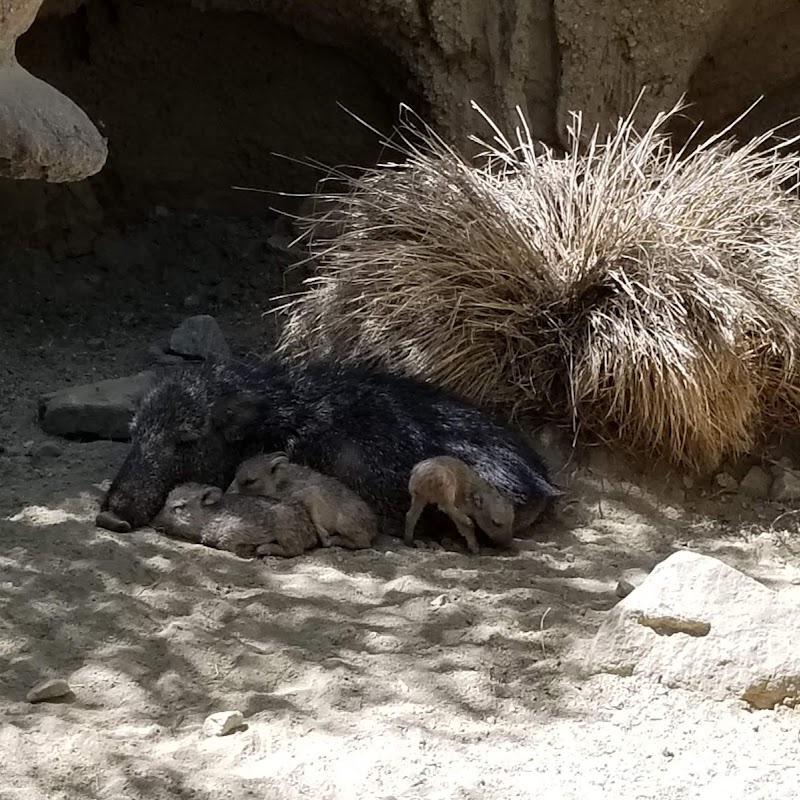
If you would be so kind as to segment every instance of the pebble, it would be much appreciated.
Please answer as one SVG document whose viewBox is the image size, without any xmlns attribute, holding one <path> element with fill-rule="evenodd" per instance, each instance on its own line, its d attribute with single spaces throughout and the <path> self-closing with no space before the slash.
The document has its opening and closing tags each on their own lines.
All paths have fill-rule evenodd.
<svg viewBox="0 0 800 800">
<path fill-rule="evenodd" d="M 227 734 L 243 725 L 244 721 L 243 714 L 239 711 L 224 711 L 209 715 L 205 720 L 203 726 L 204 733 L 208 736 L 222 736 Z"/>
<path fill-rule="evenodd" d="M 739 489 L 738 483 L 734 477 L 728 473 L 722 472 L 716 475 L 715 480 L 716 483 L 722 490 L 734 492 Z"/>
<path fill-rule="evenodd" d="M 49 679 L 38 684 L 27 693 L 26 698 L 29 702 L 34 703 L 52 699 L 56 699 L 70 694 L 72 690 L 67 682 L 62 679 Z"/>
<path fill-rule="evenodd" d="M 628 581 L 622 579 L 617 583 L 615 591 L 616 596 L 620 598 L 625 598 L 634 591 L 635 587 Z"/>
<path fill-rule="evenodd" d="M 54 442 L 44 442 L 37 447 L 33 448 L 30 454 L 33 459 L 39 459 L 56 458 L 61 455 L 62 451 L 58 444 Z"/>
<path fill-rule="evenodd" d="M 748 472 L 742 480 L 740 484 L 740 490 L 751 497 L 758 499 L 764 499 L 768 498 L 772 481 L 771 475 L 759 466 L 753 466 Z"/>
</svg>

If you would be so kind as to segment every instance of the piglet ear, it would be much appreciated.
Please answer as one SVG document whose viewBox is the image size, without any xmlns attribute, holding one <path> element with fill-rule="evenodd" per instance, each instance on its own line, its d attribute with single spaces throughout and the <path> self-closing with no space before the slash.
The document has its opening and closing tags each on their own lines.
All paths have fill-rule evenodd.
<svg viewBox="0 0 800 800">
<path fill-rule="evenodd" d="M 284 453 L 276 453 L 271 459 L 269 463 L 269 470 L 271 475 L 275 475 L 289 464 L 289 457 Z"/>
<path fill-rule="evenodd" d="M 224 397 L 215 404 L 212 413 L 214 427 L 221 432 L 224 438 L 230 443 L 241 441 L 247 434 L 248 429 L 257 421 L 259 416 L 260 398 L 257 394 L 247 392 Z"/>
<path fill-rule="evenodd" d="M 202 492 L 201 499 L 201 504 L 205 506 L 217 505 L 222 499 L 223 493 L 221 489 L 217 487 L 208 487 Z"/>
</svg>

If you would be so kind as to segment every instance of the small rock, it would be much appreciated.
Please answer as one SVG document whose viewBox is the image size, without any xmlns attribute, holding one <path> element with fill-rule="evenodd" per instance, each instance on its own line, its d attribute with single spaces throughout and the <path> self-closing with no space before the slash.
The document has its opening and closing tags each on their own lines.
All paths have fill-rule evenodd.
<svg viewBox="0 0 800 800">
<path fill-rule="evenodd" d="M 729 492 L 734 492 L 738 490 L 739 486 L 735 478 L 727 472 L 720 472 L 715 477 L 715 483 L 722 489 Z"/>
<path fill-rule="evenodd" d="M 289 235 L 285 235 L 278 233 L 276 233 L 267 238 L 267 243 L 273 248 L 279 250 L 287 251 L 291 250 L 291 243 L 295 237 Z"/>
<path fill-rule="evenodd" d="M 771 476 L 763 469 L 759 466 L 753 466 L 748 472 L 742 480 L 740 484 L 739 490 L 753 498 L 764 499 L 768 498 L 772 481 Z"/>
<path fill-rule="evenodd" d="M 633 584 L 626 580 L 623 579 L 618 582 L 616 586 L 615 593 L 617 597 L 622 598 L 626 597 L 633 592 L 635 588 Z"/>
<path fill-rule="evenodd" d="M 800 500 L 800 473 L 793 470 L 783 470 L 777 474 L 772 485 L 771 498 L 777 502 L 792 502 Z"/>
<path fill-rule="evenodd" d="M 72 690 L 66 681 L 62 679 L 49 679 L 38 684 L 27 693 L 26 698 L 28 702 L 33 703 L 59 698 L 70 694 Z"/>
<path fill-rule="evenodd" d="M 64 436 L 92 436 L 105 439 L 127 440 L 129 436 L 129 423 L 138 400 L 153 382 L 156 373 L 149 371 L 131 376 L 71 387 L 41 398 L 39 402 L 39 417 L 43 429 L 50 434 Z"/>
<path fill-rule="evenodd" d="M 51 458 L 56 458 L 60 456 L 62 451 L 58 444 L 54 442 L 45 442 L 32 450 L 30 454 L 32 459 L 37 460 L 41 460 Z"/>
<path fill-rule="evenodd" d="M 203 731 L 208 736 L 222 736 L 227 734 L 243 725 L 244 721 L 243 714 L 239 711 L 226 711 L 212 714 L 205 719 L 203 726 Z"/>
<path fill-rule="evenodd" d="M 232 354 L 221 330 L 214 317 L 207 315 L 198 315 L 185 319 L 178 328 L 174 330 L 170 338 L 169 347 L 171 352 L 189 358 L 200 358 L 205 359 L 211 356 L 226 358 Z"/>
<path fill-rule="evenodd" d="M 430 605 L 435 608 L 440 608 L 450 602 L 449 598 L 444 594 L 440 594 L 431 601 Z"/>
<path fill-rule="evenodd" d="M 777 477 L 783 470 L 792 470 L 794 466 L 793 461 L 788 457 L 785 456 L 780 458 L 771 466 L 771 470 L 774 477 Z"/>
</svg>

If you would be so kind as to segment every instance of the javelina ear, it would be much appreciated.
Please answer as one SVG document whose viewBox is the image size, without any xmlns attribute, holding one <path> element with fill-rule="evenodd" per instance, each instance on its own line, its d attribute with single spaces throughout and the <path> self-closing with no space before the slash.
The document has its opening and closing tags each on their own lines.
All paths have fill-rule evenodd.
<svg viewBox="0 0 800 800">
<path fill-rule="evenodd" d="M 471 495 L 471 503 L 475 509 L 483 509 L 483 495 L 479 492 L 473 492 Z"/>
<path fill-rule="evenodd" d="M 223 493 L 221 489 L 217 487 L 209 487 L 202 492 L 201 499 L 201 504 L 205 506 L 216 505 L 222 500 Z"/>
<path fill-rule="evenodd" d="M 212 416 L 214 426 L 221 432 L 226 441 L 231 443 L 239 441 L 245 437 L 248 428 L 258 419 L 259 411 L 259 396 L 253 393 L 242 393 L 226 397 L 217 402 L 213 409 Z"/>
</svg>

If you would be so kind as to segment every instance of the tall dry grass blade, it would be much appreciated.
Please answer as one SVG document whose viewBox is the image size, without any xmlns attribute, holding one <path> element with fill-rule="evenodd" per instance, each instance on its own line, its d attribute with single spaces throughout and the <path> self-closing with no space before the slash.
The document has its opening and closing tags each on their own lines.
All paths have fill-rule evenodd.
<svg viewBox="0 0 800 800">
<path fill-rule="evenodd" d="M 785 185 L 798 180 L 800 158 L 786 147 L 770 144 L 780 126 L 738 146 L 726 136 L 751 109 L 724 130 L 701 142 L 698 124 L 680 149 L 672 148 L 668 127 L 685 107 L 683 98 L 639 130 L 634 121 L 642 93 L 609 135 L 585 131 L 582 113 L 572 113 L 564 156 L 537 145 L 523 113 L 510 137 L 474 102 L 490 133 L 489 141 L 472 138 L 483 150 L 477 162 L 468 161 L 407 108 L 392 144 L 400 159 L 360 173 L 336 175 L 346 190 L 323 195 L 341 202 L 338 234 L 309 243 L 317 269 L 305 295 L 281 299 L 286 321 L 279 348 L 288 358 L 330 354 L 382 364 L 398 372 L 424 376 L 482 404 L 564 420 L 604 440 L 701 469 L 713 467 L 725 455 L 747 449 L 763 424 L 798 424 L 800 414 L 800 210 Z"/>
</svg>

